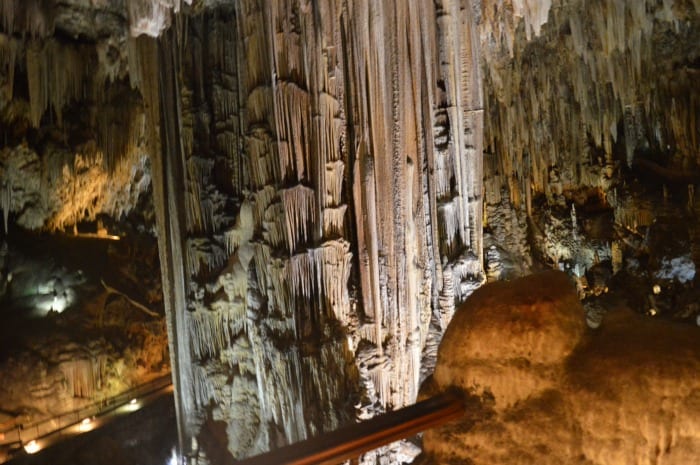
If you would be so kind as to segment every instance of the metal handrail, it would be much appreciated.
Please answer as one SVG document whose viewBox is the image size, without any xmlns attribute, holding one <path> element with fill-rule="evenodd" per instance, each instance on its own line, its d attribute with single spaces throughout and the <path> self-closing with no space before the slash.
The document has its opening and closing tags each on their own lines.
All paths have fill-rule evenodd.
<svg viewBox="0 0 700 465">
<path fill-rule="evenodd" d="M 143 396 L 172 384 L 171 374 L 167 373 L 143 384 L 131 388 L 117 395 L 105 398 L 74 410 L 26 424 L 16 423 L 11 427 L 0 432 L 4 438 L 0 445 L 4 445 L 21 442 L 26 439 L 36 439 L 57 432 L 74 425 L 84 419 L 104 414 L 111 411 L 128 402 L 133 398 Z"/>
<path fill-rule="evenodd" d="M 459 395 L 447 392 L 402 409 L 384 414 L 363 422 L 355 424 L 257 456 L 236 463 L 239 465 L 334 465 L 359 456 L 363 453 L 425 430 L 459 418 L 464 415 L 465 409 L 464 401 Z"/>
</svg>

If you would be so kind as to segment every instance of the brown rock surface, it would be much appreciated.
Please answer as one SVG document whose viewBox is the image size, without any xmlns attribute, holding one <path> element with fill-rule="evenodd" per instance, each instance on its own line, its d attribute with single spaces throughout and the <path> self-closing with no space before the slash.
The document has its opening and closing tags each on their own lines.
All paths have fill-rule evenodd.
<svg viewBox="0 0 700 465">
<path fill-rule="evenodd" d="M 495 396 L 497 406 L 509 405 L 553 384 L 560 374 L 561 362 L 569 356 L 581 338 L 584 330 L 583 312 L 575 291 L 565 274 L 556 272 L 548 272 L 509 282 L 497 282 L 477 290 L 458 310 L 446 332 L 439 350 L 438 363 L 434 376 L 439 385 L 453 385 L 465 390 L 472 390 L 481 393 L 486 389 Z"/>
<path fill-rule="evenodd" d="M 621 308 L 612 310 L 600 330 L 585 332 L 582 315 L 573 287 L 562 273 L 549 272 L 506 283 L 498 283 L 481 288 L 458 310 L 443 340 L 434 377 L 422 390 L 427 393 L 456 386 L 469 395 L 468 412 L 460 422 L 427 432 L 424 437 L 425 463 L 456 464 L 579 464 L 601 465 L 636 464 L 690 465 L 696 463 L 700 453 L 700 334 L 699 328 L 639 316 Z"/>
</svg>

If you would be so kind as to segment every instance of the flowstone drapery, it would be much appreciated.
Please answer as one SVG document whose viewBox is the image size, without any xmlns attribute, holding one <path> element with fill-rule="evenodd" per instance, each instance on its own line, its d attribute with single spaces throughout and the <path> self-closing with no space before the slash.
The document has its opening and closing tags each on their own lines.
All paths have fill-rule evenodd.
<svg viewBox="0 0 700 465">
<path fill-rule="evenodd" d="M 3 117 L 26 133 L 22 125 L 74 134 L 87 127 L 93 144 L 63 158 L 28 152 L 39 173 L 68 171 L 60 187 L 76 200 L 77 208 L 37 217 L 32 226 L 59 230 L 100 215 L 127 212 L 150 179 L 160 254 L 181 445 L 190 455 L 219 464 L 294 441 L 415 401 L 419 382 L 431 368 L 437 342 L 458 301 L 482 281 L 482 105 L 476 23 L 480 8 L 469 0 L 354 1 L 258 0 L 149 0 L 58 2 L 9 0 L 0 4 L 0 83 Z M 4 182 L 0 202 L 5 216 L 25 209 L 18 185 Z M 94 196 L 75 196 L 84 184 L 80 176 L 87 168 L 105 175 Z M 114 199 L 99 194 L 114 173 L 121 174 Z M 14 89 L 16 72 L 27 84 Z M 137 184 L 139 191 L 124 191 L 123 185 Z M 127 171 L 139 161 L 139 171 Z"/>
<path fill-rule="evenodd" d="M 154 163 L 154 189 L 164 266 L 175 266 L 187 272 L 173 284 L 169 308 L 170 318 L 184 450 L 201 458 L 241 457 L 338 427 L 342 423 L 414 402 L 421 376 L 422 357 L 429 357 L 457 301 L 481 281 L 482 112 L 474 11 L 468 2 L 296 2 L 253 1 L 218 5 L 190 15 L 174 15 L 166 37 L 132 40 L 137 83 L 144 96 L 152 130 L 152 149 L 162 153 L 163 164 Z M 210 432 L 223 430 L 228 444 L 214 444 Z M 145 60 L 144 51 L 155 46 L 158 60 Z"/>
</svg>

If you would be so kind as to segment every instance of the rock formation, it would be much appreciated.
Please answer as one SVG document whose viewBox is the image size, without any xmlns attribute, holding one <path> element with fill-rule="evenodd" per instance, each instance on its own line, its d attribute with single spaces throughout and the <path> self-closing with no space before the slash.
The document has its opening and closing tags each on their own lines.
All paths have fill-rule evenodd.
<svg viewBox="0 0 700 465">
<path fill-rule="evenodd" d="M 207 10 L 168 32 L 159 42 L 136 38 L 141 75 L 138 79 L 152 123 L 156 120 L 164 137 L 152 138 L 154 194 L 164 272 L 172 273 L 171 290 L 166 289 L 181 405 L 183 437 L 193 437 L 223 423 L 230 451 L 236 458 L 337 427 L 357 415 L 364 416 L 414 401 L 420 379 L 421 356 L 432 324 L 438 329 L 447 322 L 455 301 L 481 273 L 481 102 L 473 12 L 456 3 L 436 6 L 422 1 L 400 9 L 395 3 L 321 4 L 253 2 Z M 214 445 L 200 439 L 205 454 L 219 455 Z M 408 23 L 418 26 L 406 36 L 399 28 Z"/>
<path fill-rule="evenodd" d="M 634 314 L 624 307 L 613 310 L 599 330 L 585 330 L 583 307 L 579 304 L 575 288 L 567 275 L 560 272 L 547 272 L 504 283 L 489 284 L 476 291 L 457 311 L 443 339 L 434 376 L 425 386 L 426 395 L 448 388 L 458 388 L 468 397 L 467 415 L 457 423 L 425 432 L 423 464 L 567 464 L 573 462 L 591 465 L 622 463 L 647 464 L 691 464 L 700 453 L 700 383 L 695 375 L 700 365 L 700 328 L 676 323 L 660 322 Z"/>
<path fill-rule="evenodd" d="M 605 315 L 604 293 L 615 279 L 631 283 L 640 310 L 688 320 L 699 314 L 693 287 L 700 248 L 696 201 L 699 97 L 693 84 L 699 68 L 699 0 L 546 0 L 412 0 L 408 1 L 208 0 L 8 0 L 0 5 L 0 115 L 5 143 L 0 154 L 0 202 L 5 224 L 52 231 L 90 227 L 99 220 L 120 231 L 157 234 L 182 450 L 201 460 L 230 461 L 413 402 L 420 382 L 432 371 L 437 345 L 457 305 L 486 280 L 519 276 L 542 263 L 574 274 L 593 326 Z M 681 239 L 677 248 L 662 239 L 670 233 Z"/>
<path fill-rule="evenodd" d="M 198 434 L 223 423 L 227 444 L 217 446 L 199 438 L 204 453 L 243 456 L 330 429 L 350 420 L 413 402 L 421 376 L 421 358 L 429 357 L 458 300 L 481 282 L 481 162 L 483 117 L 475 10 L 466 2 L 266 2 L 157 2 L 129 0 L 121 10 L 116 2 L 86 5 L 6 2 L 3 7 L 6 120 L 16 145 L 8 145 L 8 166 L 22 153 L 37 166 L 34 178 L 47 178 L 68 196 L 60 212 L 47 207 L 38 194 L 60 200 L 43 185 L 25 187 L 8 170 L 3 211 L 22 226 L 59 229 L 103 215 L 119 216 L 133 207 L 143 188 L 122 193 L 138 179 L 151 179 L 177 397 L 181 439 L 186 452 Z M 67 151 L 62 159 L 27 137 L 32 130 Z M 137 166 L 142 153 L 149 153 L 148 170 L 119 172 L 120 166 Z M 81 123 L 85 127 L 77 141 L 56 140 L 56 130 L 73 135 Z M 25 220 L 26 211 L 44 209 Z M 77 115 L 72 108 L 93 108 Z"/>
</svg>

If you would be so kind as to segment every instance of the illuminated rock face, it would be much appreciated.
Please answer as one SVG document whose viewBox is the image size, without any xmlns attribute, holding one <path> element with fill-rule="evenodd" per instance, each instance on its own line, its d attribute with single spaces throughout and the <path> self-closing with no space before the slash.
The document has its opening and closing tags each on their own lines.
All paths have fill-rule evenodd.
<svg viewBox="0 0 700 465">
<path fill-rule="evenodd" d="M 457 305 L 482 282 L 482 212 L 486 212 L 493 278 L 522 273 L 531 265 L 530 236 L 547 262 L 573 267 L 574 274 L 608 259 L 617 273 L 635 237 L 611 240 L 588 229 L 580 204 L 597 198 L 620 225 L 638 236 L 666 206 L 632 196 L 617 181 L 629 166 L 640 166 L 668 181 L 695 182 L 698 97 L 691 84 L 697 72 L 698 2 L 596 0 L 295 1 L 153 0 L 49 2 L 14 0 L 0 4 L 4 32 L 27 32 L 26 37 L 0 35 L 1 112 L 13 144 L 2 151 L 0 207 L 27 228 L 61 229 L 102 214 L 120 216 L 131 210 L 151 185 L 162 268 L 181 437 L 186 452 L 198 437 L 197 453 L 219 461 L 241 457 L 412 402 L 421 379 L 431 372 L 437 345 Z M 670 168 L 639 156 L 647 149 L 663 151 Z M 664 263 L 688 258 L 683 254 L 659 256 L 660 274 Z M 520 262 L 505 271 L 498 269 L 505 257 Z M 689 206 L 697 210 L 693 189 L 687 188 Z M 17 183 L 18 173 L 34 181 Z"/>
<path fill-rule="evenodd" d="M 505 283 L 489 284 L 476 291 L 457 311 L 443 339 L 434 377 L 424 388 L 427 395 L 453 386 L 472 396 L 468 402 L 468 412 L 460 422 L 429 431 L 424 436 L 425 464 L 568 464 L 573 462 L 591 465 L 632 464 L 646 465 L 656 463 L 679 465 L 693 462 L 700 452 L 700 382 L 696 375 L 700 365 L 700 328 L 635 315 L 624 307 L 613 310 L 597 331 L 584 330 L 583 312 L 573 285 L 564 273 L 548 272 Z"/>
<path fill-rule="evenodd" d="M 180 424 L 185 451 L 196 441 L 201 447 L 193 452 L 215 458 L 240 457 L 333 428 L 345 422 L 412 402 L 455 304 L 481 282 L 482 106 L 475 9 L 466 1 L 364 2 L 157 2 L 132 0 L 125 2 L 80 3 L 4 2 L 0 12 L 5 32 L 25 31 L 29 40 L 3 35 L 4 117 L 11 122 L 12 145 L 5 154 L 3 209 L 7 217 L 29 228 L 62 229 L 103 214 L 117 216 L 130 211 L 151 179 Z M 66 149 L 64 157 L 25 137 L 33 131 Z M 20 170 L 50 182 L 33 184 L 16 182 Z M 56 134 L 86 135 L 66 143 Z M 42 203 L 42 196 L 59 199 L 56 207 Z M 118 170 L 140 165 L 143 171 Z"/>
<path fill-rule="evenodd" d="M 458 2 L 364 3 L 323 2 L 318 4 L 260 1 L 215 8 L 189 19 L 185 30 L 173 29 L 154 53 L 154 42 L 141 38 L 134 41 L 141 69 L 136 81 L 146 98 L 150 121 L 158 121 L 166 137 L 152 139 L 152 151 L 165 154 L 153 163 L 154 194 L 166 273 L 184 269 L 186 274 L 173 277 L 169 294 L 171 318 L 183 437 L 198 437 L 199 452 L 212 458 L 241 457 L 328 430 L 346 422 L 414 401 L 421 375 L 421 360 L 430 336 L 434 341 L 450 317 L 455 303 L 481 281 L 481 148 L 482 116 L 473 11 Z M 226 437 L 223 450 L 211 437 Z M 174 75 L 182 78 L 168 85 Z"/>
<path fill-rule="evenodd" d="M 652 172 L 657 181 L 682 187 L 692 183 L 696 165 L 700 130 L 696 117 L 700 104 L 692 83 L 698 78 L 699 2 L 647 1 L 626 2 L 617 0 L 534 2 L 519 0 L 500 2 L 485 0 L 480 30 L 484 67 L 485 109 L 485 144 L 490 153 L 485 156 L 486 204 L 498 204 L 503 187 L 516 207 L 522 205 L 531 214 L 533 198 L 543 194 L 552 205 L 566 192 L 592 190 L 614 209 L 616 222 L 631 229 L 648 226 L 650 217 L 658 216 L 628 197 L 627 189 L 615 181 L 631 169 Z"/>
<path fill-rule="evenodd" d="M 433 377 L 439 386 L 455 385 L 466 391 L 473 390 L 480 396 L 487 392 L 494 397 L 497 407 L 511 406 L 537 392 L 550 388 L 560 376 L 559 367 L 580 341 L 584 328 L 583 311 L 577 296 L 567 275 L 560 272 L 548 272 L 514 281 L 493 283 L 476 291 L 456 312 L 442 340 L 438 354 L 438 363 Z"/>
</svg>

